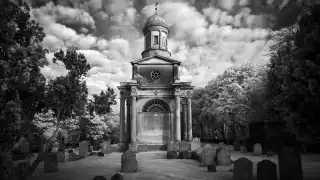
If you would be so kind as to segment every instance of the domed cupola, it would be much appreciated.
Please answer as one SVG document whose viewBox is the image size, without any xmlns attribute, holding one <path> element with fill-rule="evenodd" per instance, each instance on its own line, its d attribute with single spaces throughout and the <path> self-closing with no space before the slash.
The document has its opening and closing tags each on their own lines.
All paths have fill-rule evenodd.
<svg viewBox="0 0 320 180">
<path fill-rule="evenodd" d="M 145 46 L 144 50 L 141 55 L 144 58 L 156 55 L 160 55 L 166 57 L 170 57 L 171 53 L 167 50 L 167 40 L 168 34 L 169 32 L 168 27 L 165 21 L 162 17 L 157 14 L 157 3 L 155 8 L 156 12 L 156 13 L 150 17 L 148 19 L 144 26 L 143 31 L 145 39 Z"/>
</svg>

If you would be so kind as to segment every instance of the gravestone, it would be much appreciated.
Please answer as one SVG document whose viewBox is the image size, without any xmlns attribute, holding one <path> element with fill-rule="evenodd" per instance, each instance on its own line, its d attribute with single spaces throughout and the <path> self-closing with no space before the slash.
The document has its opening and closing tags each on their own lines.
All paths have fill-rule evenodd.
<svg viewBox="0 0 320 180">
<path fill-rule="evenodd" d="M 219 142 L 218 144 L 219 148 L 225 148 L 225 146 L 226 146 L 224 142 Z"/>
<path fill-rule="evenodd" d="M 214 164 L 207 166 L 208 173 L 209 172 L 216 172 L 217 171 L 216 168 L 215 162 Z"/>
<path fill-rule="evenodd" d="M 104 153 L 102 152 L 98 152 L 98 156 L 100 157 L 104 157 Z"/>
<path fill-rule="evenodd" d="M 108 180 L 103 176 L 96 176 L 92 179 L 95 180 Z"/>
<path fill-rule="evenodd" d="M 101 143 L 102 152 L 106 154 L 109 154 L 113 151 L 111 149 L 111 145 L 110 141 L 105 141 Z"/>
<path fill-rule="evenodd" d="M 262 154 L 262 147 L 260 143 L 256 143 L 253 147 L 253 154 L 257 156 L 261 156 Z"/>
<path fill-rule="evenodd" d="M 17 164 L 15 166 L 15 171 L 14 176 L 11 176 L 10 179 L 11 180 L 11 177 L 14 180 L 16 179 L 21 180 L 27 180 L 28 170 L 29 165 L 27 160 L 18 160 Z"/>
<path fill-rule="evenodd" d="M 58 151 L 57 154 L 58 162 L 65 162 L 65 152 L 63 151 Z"/>
<path fill-rule="evenodd" d="M 89 145 L 88 148 L 88 153 L 92 153 L 93 151 L 93 147 Z"/>
<path fill-rule="evenodd" d="M 265 160 L 267 159 L 263 160 L 257 164 L 257 180 L 277 180 L 277 168 L 276 164 L 269 160 Z"/>
<path fill-rule="evenodd" d="M 123 174 L 117 173 L 115 173 L 111 178 L 111 180 L 124 180 Z"/>
<path fill-rule="evenodd" d="M 170 151 L 168 152 L 167 153 L 167 158 L 170 159 L 178 159 L 178 152 L 176 151 Z"/>
<path fill-rule="evenodd" d="M 242 157 L 238 159 L 234 162 L 233 176 L 233 180 L 252 180 L 253 174 L 253 163 L 249 160 L 246 158 Z"/>
<path fill-rule="evenodd" d="M 199 160 L 197 161 L 201 162 L 201 155 L 204 150 L 204 148 L 202 147 L 198 147 L 200 148 L 197 148 L 194 155 L 196 160 Z"/>
<path fill-rule="evenodd" d="M 45 155 L 44 160 L 44 173 L 58 172 L 58 162 L 57 153 L 49 153 Z"/>
<path fill-rule="evenodd" d="M 189 143 L 185 141 L 181 141 L 179 144 L 179 155 L 181 159 L 187 159 L 191 158 L 190 145 Z"/>
<path fill-rule="evenodd" d="M 279 167 L 280 180 L 284 180 L 288 179 L 293 180 L 303 180 L 302 165 L 301 160 L 301 156 L 298 150 L 293 148 L 294 147 L 283 147 L 279 155 L 278 161 Z"/>
<path fill-rule="evenodd" d="M 88 149 L 89 143 L 87 141 L 83 141 L 79 143 L 79 156 L 82 157 L 86 157 L 88 154 Z"/>
<path fill-rule="evenodd" d="M 230 158 L 230 156 L 229 151 L 228 153 L 226 149 L 219 149 L 221 150 L 217 151 L 217 164 L 221 166 L 229 166 L 232 162 Z"/>
<path fill-rule="evenodd" d="M 30 146 L 27 140 L 23 137 L 19 140 L 19 147 L 20 153 L 25 154 L 29 153 L 30 151 Z"/>
<path fill-rule="evenodd" d="M 138 163 L 136 158 L 136 154 L 132 151 L 130 150 L 128 150 L 124 152 L 121 156 L 121 172 L 127 173 L 136 172 L 137 172 L 138 168 Z"/>
<path fill-rule="evenodd" d="M 216 151 L 212 149 L 204 149 L 201 155 L 201 165 L 208 166 L 215 164 L 214 160 L 216 155 Z"/>
<path fill-rule="evenodd" d="M 212 149 L 213 147 L 213 146 L 209 144 L 206 144 L 202 147 L 205 149 Z"/>
<path fill-rule="evenodd" d="M 76 161 L 77 159 L 77 157 L 75 153 L 73 152 L 72 152 L 68 154 L 68 161 Z"/>
<path fill-rule="evenodd" d="M 197 148 L 201 147 L 201 145 L 200 141 L 192 141 L 190 144 L 191 152 L 195 151 Z"/>
</svg>

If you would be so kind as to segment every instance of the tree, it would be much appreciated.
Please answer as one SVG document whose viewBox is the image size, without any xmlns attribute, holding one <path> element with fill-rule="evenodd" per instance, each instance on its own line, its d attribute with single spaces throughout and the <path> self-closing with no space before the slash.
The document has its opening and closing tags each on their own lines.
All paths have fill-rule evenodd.
<svg viewBox="0 0 320 180">
<path fill-rule="evenodd" d="M 87 63 L 86 59 L 83 54 L 79 54 L 73 50 L 71 51 L 67 50 L 66 55 L 62 50 L 54 54 L 53 62 L 60 61 L 64 63 L 65 67 L 68 71 L 67 76 L 61 76 L 49 81 L 46 91 L 46 102 L 48 107 L 52 110 L 57 121 L 56 128 L 47 144 L 45 153 L 47 152 L 53 140 L 57 134 L 59 130 L 61 122 L 66 120 L 70 118 L 75 118 L 78 113 L 81 109 L 83 104 L 80 102 L 85 102 L 87 98 L 88 91 L 87 90 L 86 83 L 84 79 L 90 69 L 90 65 Z"/>
<path fill-rule="evenodd" d="M 0 10 L 0 89 L 0 118 L 1 126 L 0 135 L 1 142 L 0 155 L 10 157 L 12 147 L 17 136 L 19 136 L 20 125 L 22 120 L 27 122 L 25 124 L 30 124 L 35 113 L 39 112 L 44 108 L 45 104 L 43 101 L 45 82 L 45 78 L 40 72 L 40 67 L 44 66 L 47 62 L 45 58 L 46 51 L 39 45 L 45 36 L 41 27 L 35 21 L 31 20 L 29 15 L 30 9 L 28 5 L 21 0 L 17 1 L 11 1 L 5 0 L 1 1 Z M 29 137 L 31 136 L 29 131 Z"/>
<path fill-rule="evenodd" d="M 96 94 L 93 94 L 93 100 L 90 100 L 90 102 L 88 105 L 88 109 L 90 113 L 90 115 L 93 115 L 93 111 L 94 112 L 99 115 L 106 114 L 112 112 L 112 110 L 111 105 L 115 105 L 116 103 L 115 99 L 116 95 L 114 89 L 108 87 L 106 91 L 101 90 L 100 95 Z"/>
<path fill-rule="evenodd" d="M 240 66 L 234 66 L 225 70 L 222 74 L 213 79 L 205 88 L 206 92 L 204 106 L 202 109 L 202 115 L 213 116 L 214 123 L 221 123 L 222 132 L 224 137 L 225 127 L 231 127 L 234 141 L 237 139 L 236 131 L 237 133 L 237 128 L 246 128 L 247 121 L 246 120 L 246 116 L 250 110 L 250 106 L 248 106 L 248 98 L 246 95 L 246 91 L 249 85 L 258 81 L 257 76 L 257 71 L 253 65 L 249 64 L 244 64 Z"/>
</svg>

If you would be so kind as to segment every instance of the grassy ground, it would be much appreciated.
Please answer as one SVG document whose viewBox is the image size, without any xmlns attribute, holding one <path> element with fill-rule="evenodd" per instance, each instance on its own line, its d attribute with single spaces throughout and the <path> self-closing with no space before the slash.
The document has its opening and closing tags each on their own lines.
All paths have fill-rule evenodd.
<svg viewBox="0 0 320 180">
<path fill-rule="evenodd" d="M 211 179 L 220 180 L 232 180 L 232 172 L 224 172 L 227 170 L 221 167 L 217 167 L 218 172 L 214 173 L 207 172 L 203 167 L 199 167 L 199 163 L 193 160 L 182 160 L 184 159 L 169 160 L 165 159 L 166 153 L 158 151 L 156 152 L 148 152 L 138 153 L 137 156 L 140 172 L 127 174 L 124 174 L 126 180 L 135 179 L 144 180 L 168 180 L 172 179 L 179 180 L 213 180 Z M 72 162 L 59 163 L 59 172 L 46 174 L 43 173 L 43 163 L 40 164 L 34 175 L 30 180 L 70 180 L 74 179 L 79 180 L 90 180 L 97 175 L 102 175 L 109 179 L 116 172 L 120 172 L 120 160 L 121 154 L 115 152 L 104 157 L 92 156 L 87 157 L 87 158 Z M 320 175 L 318 172 L 320 168 L 320 155 L 310 155 L 302 155 L 303 169 L 305 180 L 313 180 L 320 179 Z M 261 157 L 253 156 L 250 154 L 242 154 L 238 152 L 231 153 L 231 158 L 235 160 L 241 157 L 246 157 L 254 162 L 254 174 L 256 174 L 256 164 L 263 159 L 268 159 L 276 163 L 277 163 L 277 157 Z"/>
</svg>

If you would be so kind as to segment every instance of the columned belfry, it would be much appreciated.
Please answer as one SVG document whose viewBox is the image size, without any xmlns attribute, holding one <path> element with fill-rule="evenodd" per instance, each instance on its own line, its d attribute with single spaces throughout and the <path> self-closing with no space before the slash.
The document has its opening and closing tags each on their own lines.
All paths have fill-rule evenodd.
<svg viewBox="0 0 320 180">
<path fill-rule="evenodd" d="M 191 98 L 193 87 L 190 82 L 179 82 L 179 67 L 181 62 L 171 59 L 171 54 L 168 50 L 167 45 L 167 41 L 169 30 L 165 20 L 157 14 L 157 7 L 156 13 L 148 19 L 143 29 L 143 33 L 145 38 L 144 45 L 144 50 L 141 54 L 142 58 L 131 62 L 132 68 L 132 80 L 129 82 L 121 82 L 118 88 L 120 91 L 120 150 L 122 151 L 129 148 L 134 151 L 155 150 L 166 150 L 169 141 L 174 141 L 178 142 L 183 140 L 188 141 L 192 141 L 192 115 Z"/>
</svg>

